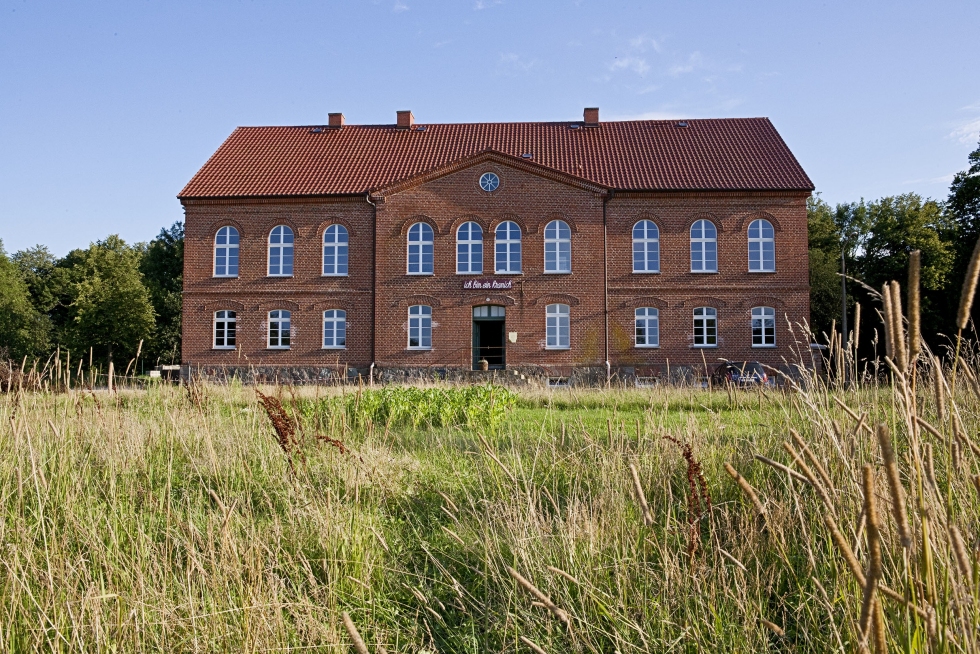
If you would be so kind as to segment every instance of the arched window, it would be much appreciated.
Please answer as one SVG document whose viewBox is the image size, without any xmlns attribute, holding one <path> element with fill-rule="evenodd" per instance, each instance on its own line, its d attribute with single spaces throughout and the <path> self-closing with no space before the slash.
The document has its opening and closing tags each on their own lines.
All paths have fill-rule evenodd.
<svg viewBox="0 0 980 654">
<path fill-rule="evenodd" d="M 214 343 L 213 347 L 216 349 L 232 349 L 236 348 L 237 315 L 235 311 L 221 310 L 214 313 Z"/>
<path fill-rule="evenodd" d="M 775 255 L 774 232 L 773 226 L 768 220 L 758 219 L 750 223 L 748 229 L 748 248 L 749 272 L 775 272 Z"/>
<path fill-rule="evenodd" d="M 457 231 L 457 274 L 479 274 L 483 272 L 483 236 L 482 227 L 473 221 L 461 224 Z"/>
<path fill-rule="evenodd" d="M 709 307 L 698 307 L 693 310 L 694 333 L 693 343 L 695 347 L 716 347 L 718 344 L 717 331 L 717 313 L 716 309 Z"/>
<path fill-rule="evenodd" d="M 407 274 L 414 275 L 420 275 L 433 274 L 433 230 L 427 223 L 414 223 L 408 231 L 408 255 Z"/>
<path fill-rule="evenodd" d="M 269 237 L 268 270 L 268 276 L 291 276 L 293 272 L 293 245 L 294 239 L 292 230 L 287 226 L 281 225 L 273 228 Z"/>
<path fill-rule="evenodd" d="M 409 306 L 408 335 L 408 349 L 431 349 L 431 338 L 432 326 L 431 315 L 432 311 L 430 306 L 422 305 Z"/>
<path fill-rule="evenodd" d="M 551 304 L 546 306 L 546 349 L 570 349 L 570 313 L 569 306 L 564 304 Z"/>
<path fill-rule="evenodd" d="M 342 224 L 332 224 L 324 231 L 323 240 L 323 276 L 346 276 L 348 272 L 348 231 Z"/>
<path fill-rule="evenodd" d="M 649 220 L 641 220 L 634 225 L 632 235 L 633 241 L 633 273 L 658 273 L 660 260 L 659 239 L 659 231 L 657 225 Z"/>
<path fill-rule="evenodd" d="M 498 225 L 495 231 L 495 272 L 502 274 L 518 274 L 522 272 L 521 232 L 520 228 L 514 221 L 506 221 Z"/>
<path fill-rule="evenodd" d="M 342 310 L 333 309 L 324 311 L 323 316 L 323 348 L 328 349 L 344 349 L 346 346 L 346 311 Z"/>
<path fill-rule="evenodd" d="M 717 232 L 715 226 L 710 220 L 696 220 L 691 227 L 691 272 L 717 272 Z"/>
<path fill-rule="evenodd" d="M 271 349 L 289 349 L 291 338 L 291 312 L 287 310 L 273 310 L 268 313 L 268 347 Z"/>
<path fill-rule="evenodd" d="M 752 347 L 775 347 L 776 343 L 775 332 L 775 312 L 774 308 L 768 307 L 754 307 L 751 311 Z"/>
<path fill-rule="evenodd" d="M 562 220 L 553 220 L 546 225 L 544 233 L 545 251 L 545 273 L 571 273 L 571 232 L 569 226 Z"/>
<path fill-rule="evenodd" d="M 230 226 L 226 226 L 219 229 L 215 237 L 214 256 L 214 277 L 238 277 L 239 248 L 239 234 L 236 228 Z"/>
<path fill-rule="evenodd" d="M 642 307 L 635 310 L 635 347 L 640 348 L 654 348 L 659 347 L 659 309 L 650 307 Z"/>
</svg>

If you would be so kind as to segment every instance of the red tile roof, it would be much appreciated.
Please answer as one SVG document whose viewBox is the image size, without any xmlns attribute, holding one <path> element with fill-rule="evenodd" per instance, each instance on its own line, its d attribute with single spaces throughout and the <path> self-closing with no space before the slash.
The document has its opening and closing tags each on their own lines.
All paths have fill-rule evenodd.
<svg viewBox="0 0 980 654">
<path fill-rule="evenodd" d="M 637 121 L 605 122 L 596 127 L 571 128 L 582 123 L 498 123 L 417 125 L 409 131 L 391 125 L 349 125 L 339 129 L 310 126 L 284 127 L 241 127 L 236 129 L 179 194 L 179 198 L 312 196 L 365 193 L 489 149 L 517 157 L 531 153 L 533 162 L 616 190 L 813 190 L 813 185 L 768 118 L 687 120 L 688 127 L 678 127 L 678 121 Z"/>
</svg>

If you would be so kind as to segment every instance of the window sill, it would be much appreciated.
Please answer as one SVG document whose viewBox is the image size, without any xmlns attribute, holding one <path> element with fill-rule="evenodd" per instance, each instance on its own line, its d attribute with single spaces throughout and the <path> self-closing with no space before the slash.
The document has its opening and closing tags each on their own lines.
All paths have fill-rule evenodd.
<svg viewBox="0 0 980 654">
<path fill-rule="evenodd" d="M 233 351 L 237 349 L 236 346 L 213 346 L 213 350 Z"/>
<path fill-rule="evenodd" d="M 292 348 L 289 346 L 269 346 L 268 345 L 267 350 L 288 350 Z"/>
<path fill-rule="evenodd" d="M 324 346 L 320 349 L 327 350 L 346 350 L 346 346 Z"/>
<path fill-rule="evenodd" d="M 294 276 L 293 274 L 267 274 L 267 278 L 290 278 Z"/>
<path fill-rule="evenodd" d="M 434 272 L 418 273 L 407 272 L 406 275 L 409 276 L 434 276 Z"/>
<path fill-rule="evenodd" d="M 515 271 L 517 272 L 509 271 L 496 271 L 492 274 L 497 275 L 505 275 L 516 276 L 521 275 L 524 273 L 521 271 Z"/>
<path fill-rule="evenodd" d="M 713 345 L 691 345 L 690 347 L 693 349 L 714 349 L 718 348 L 718 347 L 717 343 Z"/>
<path fill-rule="evenodd" d="M 660 274 L 660 270 L 647 271 L 643 271 L 633 270 L 632 273 L 635 274 L 643 275 L 648 274 Z"/>
<path fill-rule="evenodd" d="M 219 279 L 235 279 L 239 277 L 238 275 L 212 275 L 212 278 Z"/>
<path fill-rule="evenodd" d="M 350 275 L 347 273 L 323 273 L 322 272 L 321 277 L 347 277 Z"/>
<path fill-rule="evenodd" d="M 570 346 L 565 346 L 561 347 L 555 346 L 547 346 L 543 349 L 553 351 L 567 351 L 571 349 Z"/>
<path fill-rule="evenodd" d="M 775 269 L 771 270 L 749 270 L 747 271 L 751 274 L 771 274 L 776 273 Z"/>
<path fill-rule="evenodd" d="M 410 351 L 430 351 L 433 349 L 430 347 L 416 347 L 410 346 L 406 348 L 406 349 Z"/>
<path fill-rule="evenodd" d="M 774 349 L 777 347 L 774 343 L 770 345 L 751 345 L 752 349 Z"/>
<path fill-rule="evenodd" d="M 456 274 L 458 276 L 474 276 L 481 275 L 485 274 L 481 271 L 477 272 L 461 272 L 457 271 Z"/>
<path fill-rule="evenodd" d="M 659 344 L 657 345 L 634 345 L 635 349 L 659 349 Z"/>
<path fill-rule="evenodd" d="M 572 273 L 571 269 L 567 271 L 544 271 L 544 273 L 542 274 L 549 275 L 568 275 L 572 274 Z"/>
<path fill-rule="evenodd" d="M 716 270 L 691 270 L 690 272 L 693 274 L 716 274 L 719 272 Z"/>
</svg>

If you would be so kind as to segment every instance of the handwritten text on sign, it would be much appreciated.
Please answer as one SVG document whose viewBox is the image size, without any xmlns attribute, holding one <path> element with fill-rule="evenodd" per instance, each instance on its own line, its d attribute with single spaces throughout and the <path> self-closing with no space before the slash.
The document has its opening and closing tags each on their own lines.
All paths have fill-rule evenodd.
<svg viewBox="0 0 980 654">
<path fill-rule="evenodd" d="M 513 280 L 509 279 L 470 279 L 463 282 L 463 290 L 508 290 L 512 289 Z"/>
</svg>

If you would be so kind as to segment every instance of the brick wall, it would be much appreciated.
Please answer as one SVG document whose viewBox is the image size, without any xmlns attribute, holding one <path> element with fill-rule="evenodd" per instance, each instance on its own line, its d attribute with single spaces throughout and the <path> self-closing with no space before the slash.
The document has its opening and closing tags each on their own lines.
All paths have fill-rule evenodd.
<svg viewBox="0 0 980 654">
<path fill-rule="evenodd" d="M 506 332 L 517 332 L 517 343 L 506 342 L 507 366 L 538 365 L 555 368 L 602 365 L 606 357 L 605 263 L 608 267 L 608 354 L 613 366 L 701 365 L 702 359 L 757 360 L 774 365 L 797 360 L 787 322 L 798 323 L 809 319 L 805 193 L 636 193 L 612 195 L 605 204 L 608 259 L 603 258 L 603 193 L 592 187 L 499 159 L 491 158 L 379 196 L 376 210 L 361 197 L 296 200 L 185 201 L 186 222 L 183 362 L 202 365 L 325 366 L 332 365 L 429 367 L 472 365 L 472 307 L 487 303 L 506 307 Z M 462 283 L 473 276 L 456 275 L 456 228 L 469 219 L 480 224 L 484 232 L 484 273 L 476 277 L 512 278 L 512 290 L 466 291 Z M 493 275 L 493 230 L 503 220 L 517 221 L 523 232 L 523 275 Z M 746 228 L 753 217 L 766 217 L 776 228 L 776 273 L 748 273 Z M 657 274 L 633 274 L 631 231 L 637 219 L 652 219 L 660 229 L 661 271 Z M 710 218 L 718 229 L 718 273 L 690 273 L 689 227 L 698 218 Z M 350 231 L 350 274 L 347 278 L 321 277 L 322 231 L 333 222 L 342 222 Z M 555 217 L 566 221 L 572 229 L 572 274 L 544 274 L 544 225 Z M 407 230 L 418 220 L 434 227 L 435 275 L 423 277 L 406 275 Z M 277 224 L 291 225 L 296 236 L 294 277 L 267 278 L 267 234 Z M 212 278 L 213 234 L 223 225 L 235 225 L 241 234 L 240 275 L 237 279 Z M 428 351 L 407 351 L 407 308 L 415 303 L 433 306 L 433 348 Z M 569 304 L 571 317 L 571 349 L 544 350 L 546 304 Z M 719 347 L 702 350 L 691 347 L 692 311 L 696 306 L 712 306 L 718 311 Z M 266 312 L 280 307 L 292 310 L 294 334 L 292 350 L 278 351 L 266 349 Z M 660 348 L 643 350 L 633 347 L 634 309 L 650 305 L 660 309 Z M 753 306 L 772 306 L 777 312 L 777 348 L 752 349 L 749 315 Z M 330 307 L 348 311 L 348 345 L 345 351 L 321 350 L 321 314 Z M 212 312 L 229 308 L 239 311 L 238 349 L 233 351 L 212 350 Z M 483 172 L 496 172 L 502 183 L 492 194 L 480 190 L 477 180 Z"/>
</svg>

